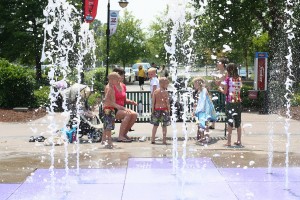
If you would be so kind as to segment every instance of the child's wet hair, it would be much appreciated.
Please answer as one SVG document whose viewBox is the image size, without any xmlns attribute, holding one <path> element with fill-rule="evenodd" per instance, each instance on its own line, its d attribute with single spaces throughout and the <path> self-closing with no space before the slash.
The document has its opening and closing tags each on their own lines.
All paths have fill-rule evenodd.
<svg viewBox="0 0 300 200">
<path fill-rule="evenodd" d="M 159 79 L 159 83 L 160 85 L 166 83 L 164 82 L 168 82 L 168 79 L 165 77 L 160 77 Z"/>
</svg>

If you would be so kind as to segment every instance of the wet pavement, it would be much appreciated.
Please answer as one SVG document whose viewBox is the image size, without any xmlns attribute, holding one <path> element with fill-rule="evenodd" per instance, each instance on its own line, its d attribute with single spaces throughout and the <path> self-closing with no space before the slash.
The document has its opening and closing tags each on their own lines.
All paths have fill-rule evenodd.
<svg viewBox="0 0 300 200">
<path fill-rule="evenodd" d="M 173 126 L 168 127 L 168 145 L 162 145 L 159 138 L 155 144 L 150 144 L 152 126 L 147 123 L 136 123 L 129 135 L 136 140 L 131 143 L 121 143 L 115 142 L 116 147 L 112 149 L 106 149 L 99 143 L 90 143 L 70 144 L 66 147 L 62 146 L 45 146 L 39 142 L 28 142 L 30 136 L 37 136 L 41 134 L 46 137 L 50 136 L 52 131 L 60 129 L 67 117 L 58 113 L 27 123 L 1 123 L 0 146 L 1 155 L 0 176 L 1 184 L 0 199 L 18 199 L 20 194 L 32 194 L 24 198 L 41 199 L 39 193 L 28 192 L 25 187 L 29 184 L 42 193 L 54 191 L 51 185 L 63 181 L 69 168 L 73 175 L 79 169 L 85 171 L 98 170 L 95 174 L 104 174 L 111 176 L 117 176 L 120 172 L 125 178 L 118 179 L 116 185 L 102 184 L 103 193 L 111 193 L 112 187 L 116 192 L 110 199 L 138 199 L 142 193 L 154 199 L 221 199 L 220 195 L 224 193 L 227 199 L 277 199 L 279 193 L 273 193 L 275 189 L 281 191 L 281 199 L 299 199 L 299 183 L 300 172 L 299 168 L 300 164 L 299 144 L 300 140 L 299 121 L 285 119 L 277 115 L 263 115 L 248 112 L 242 114 L 242 137 L 243 147 L 234 146 L 229 148 L 222 146 L 226 141 L 224 134 L 224 123 L 217 123 L 215 129 L 210 131 L 212 141 L 209 145 L 200 146 L 195 139 L 195 124 L 191 122 L 185 123 L 177 123 Z M 97 180 L 89 179 L 84 182 L 74 181 L 74 177 L 70 179 L 72 188 L 60 190 L 62 195 L 70 194 L 64 199 L 79 199 L 80 195 L 75 188 L 81 187 L 83 191 L 91 191 L 95 192 L 93 188 L 98 184 Z M 212 188 L 223 188 L 220 193 L 215 190 L 202 190 L 203 187 L 210 188 L 210 177 L 218 180 Z M 173 154 L 178 151 L 179 169 L 174 176 Z M 60 175 L 49 181 L 51 165 Z M 173 148 L 175 144 L 171 138 L 176 129 L 178 139 L 177 148 Z M 43 185 L 35 181 L 28 183 L 28 180 L 34 180 L 40 172 Z M 161 182 L 166 179 L 171 182 L 165 182 L 166 187 L 160 190 Z M 202 178 L 202 174 L 210 174 L 210 170 L 216 171 L 206 178 Z M 182 163 L 187 158 L 188 167 L 184 169 Z M 182 169 L 191 172 L 186 176 L 182 175 Z M 138 163 L 144 159 L 148 159 L 145 166 Z M 109 199 L 100 195 L 92 199 Z M 157 137 L 163 137 L 159 127 Z M 237 137 L 234 129 L 232 141 Z M 158 167 L 153 162 L 163 162 Z M 139 175 L 135 173 L 136 168 L 140 170 Z M 143 171 L 146 166 L 150 172 Z M 85 178 L 84 174 L 75 176 Z M 185 133 L 188 140 L 184 142 Z M 272 176 L 268 175 L 269 171 L 273 172 Z M 187 182 L 182 183 L 183 176 Z M 146 141 L 138 141 L 143 137 Z M 288 161 L 286 156 L 288 146 Z M 286 169 L 287 161 L 290 166 Z M 70 198 L 74 195 L 79 198 Z M 193 179 L 194 175 L 200 177 Z M 116 133 L 113 137 L 116 141 Z M 267 164 L 272 161 L 272 165 Z M 204 169 L 205 173 L 200 173 Z"/>
</svg>

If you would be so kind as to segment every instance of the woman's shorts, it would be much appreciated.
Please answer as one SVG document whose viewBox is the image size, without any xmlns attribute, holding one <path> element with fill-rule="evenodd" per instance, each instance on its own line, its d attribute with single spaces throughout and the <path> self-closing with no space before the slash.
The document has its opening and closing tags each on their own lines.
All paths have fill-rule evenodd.
<svg viewBox="0 0 300 200">
<path fill-rule="evenodd" d="M 104 109 L 103 112 L 104 110 L 103 121 L 103 129 L 106 130 L 114 130 L 115 126 L 115 110 L 113 109 Z"/>
<path fill-rule="evenodd" d="M 226 112 L 227 122 L 229 126 L 233 127 L 233 121 L 236 128 L 240 127 L 241 123 L 241 103 L 227 103 L 226 106 Z"/>
<path fill-rule="evenodd" d="M 169 112 L 165 110 L 156 110 L 151 114 L 151 118 L 150 123 L 154 125 L 155 126 L 159 126 L 160 123 L 162 123 L 162 126 L 169 126 L 171 123 Z"/>
</svg>

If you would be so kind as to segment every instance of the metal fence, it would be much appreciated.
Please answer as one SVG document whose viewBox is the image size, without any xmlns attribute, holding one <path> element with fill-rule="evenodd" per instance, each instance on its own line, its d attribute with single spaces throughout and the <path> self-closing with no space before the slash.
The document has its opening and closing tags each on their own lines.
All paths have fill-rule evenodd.
<svg viewBox="0 0 300 200">
<path fill-rule="evenodd" d="M 126 105 L 126 107 L 138 113 L 139 113 L 139 115 L 137 119 L 137 122 L 148 122 L 150 121 L 151 113 L 151 100 L 150 91 L 129 91 L 125 94 L 127 94 L 127 98 L 135 101 L 139 104 L 137 106 L 131 105 Z M 185 91 L 181 90 L 176 92 L 177 98 L 177 102 L 176 100 L 175 104 L 177 111 L 176 116 L 177 114 L 178 121 L 181 121 L 183 117 L 184 114 L 187 121 L 189 121 L 193 120 L 192 112 L 193 104 L 193 100 L 192 95 L 190 91 Z M 219 121 L 224 122 L 226 121 L 225 110 L 225 95 L 221 93 L 218 91 L 210 91 L 211 97 L 217 113 L 219 117 Z M 185 100 L 188 112 L 183 113 L 183 106 Z M 173 92 L 171 91 L 169 93 L 170 95 L 170 99 L 172 105 L 172 98 Z"/>
</svg>

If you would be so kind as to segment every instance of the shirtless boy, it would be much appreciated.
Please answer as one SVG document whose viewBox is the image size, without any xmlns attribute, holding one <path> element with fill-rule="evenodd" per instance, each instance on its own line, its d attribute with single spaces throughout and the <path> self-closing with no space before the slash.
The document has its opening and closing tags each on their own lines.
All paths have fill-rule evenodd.
<svg viewBox="0 0 300 200">
<path fill-rule="evenodd" d="M 151 144 L 155 144 L 155 137 L 159 124 L 162 123 L 163 139 L 163 144 L 167 144 L 166 141 L 167 128 L 170 124 L 170 112 L 169 95 L 167 89 L 169 82 L 167 78 L 165 77 L 161 77 L 163 78 L 159 78 L 159 85 L 160 87 L 154 91 L 153 90 L 152 103 L 152 112 L 151 119 L 150 123 L 153 124 L 152 135 Z"/>
</svg>

